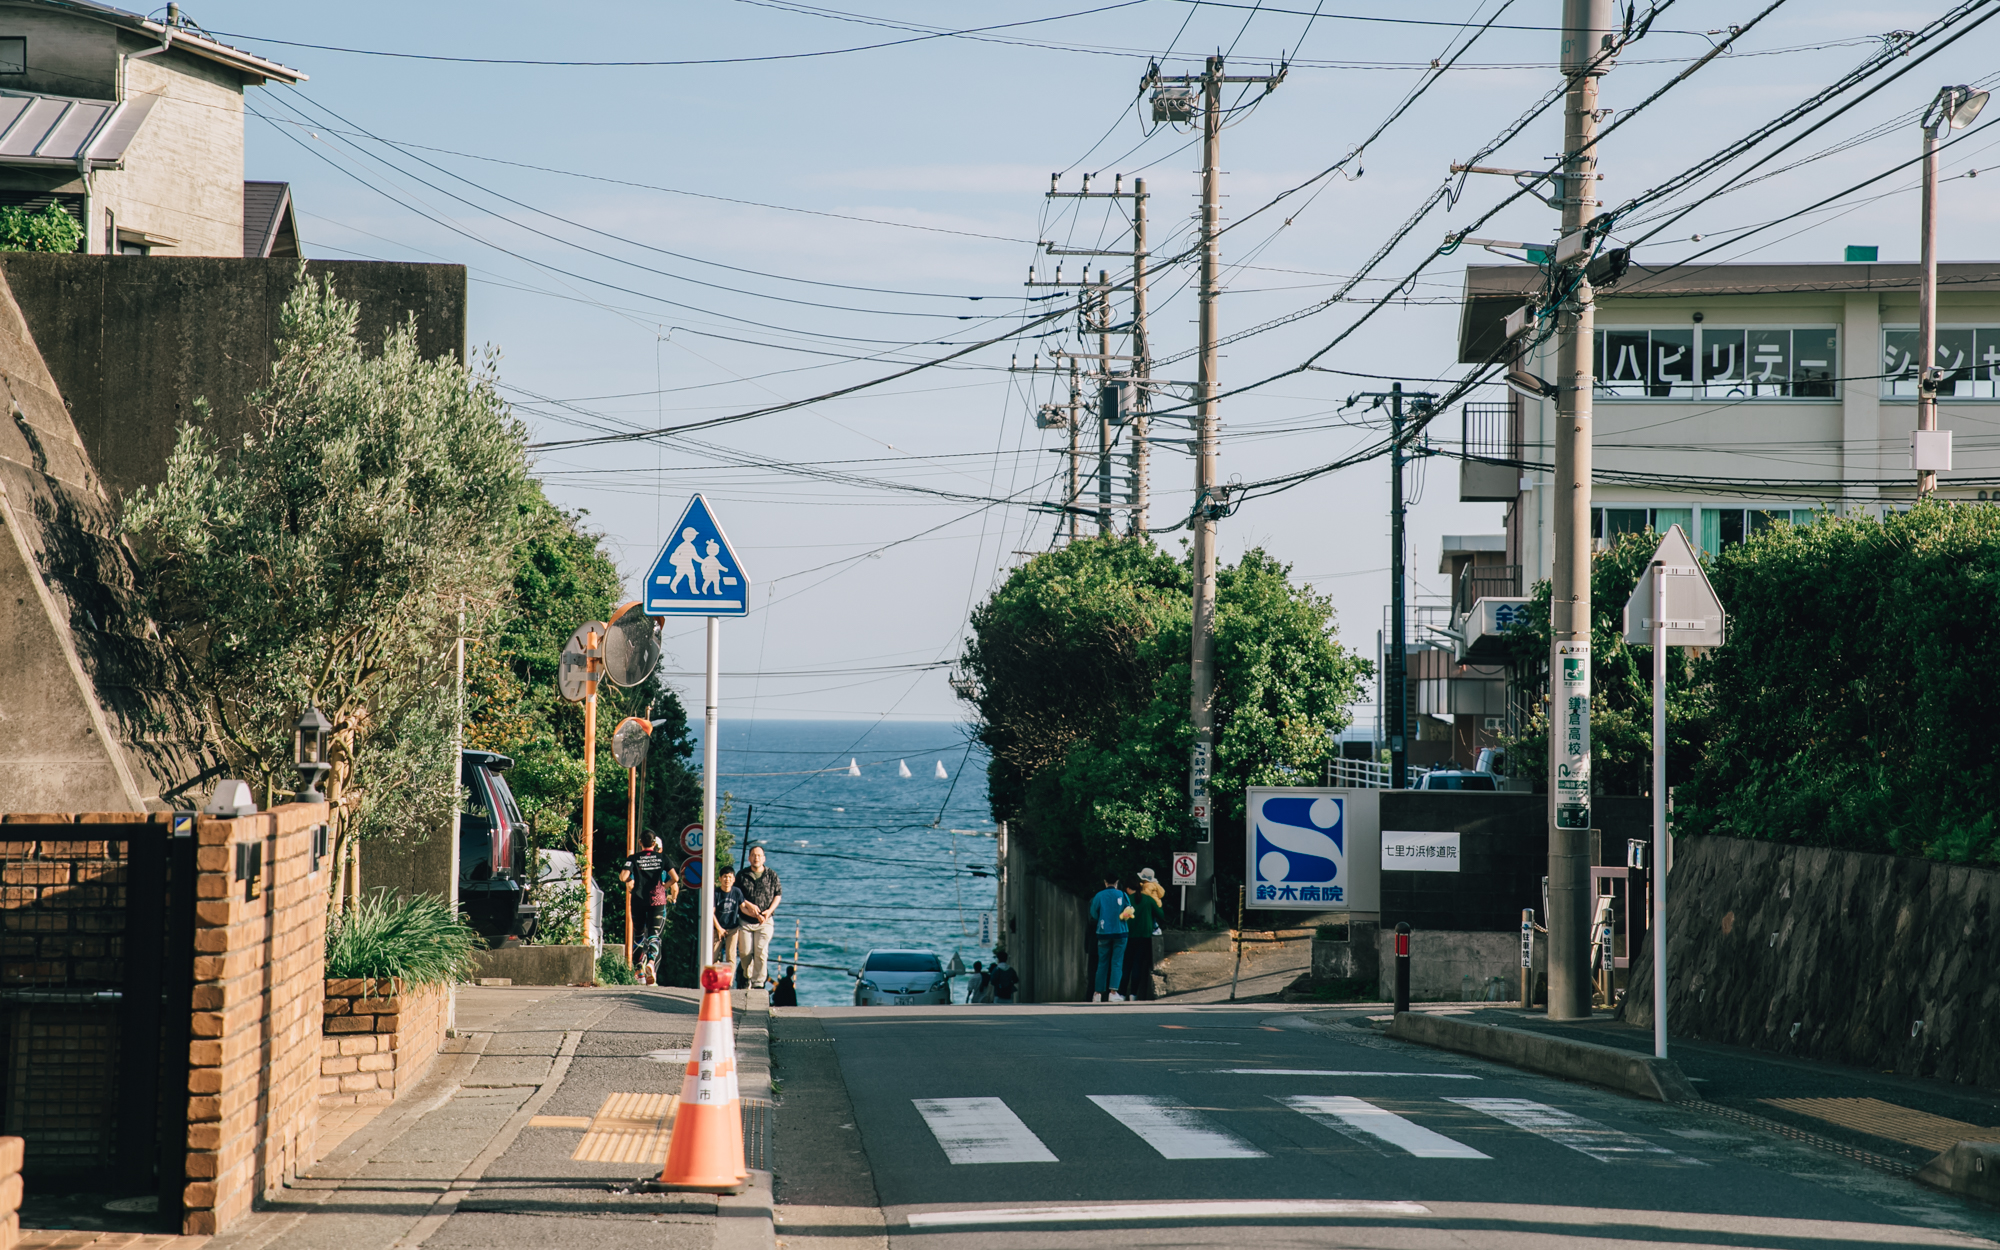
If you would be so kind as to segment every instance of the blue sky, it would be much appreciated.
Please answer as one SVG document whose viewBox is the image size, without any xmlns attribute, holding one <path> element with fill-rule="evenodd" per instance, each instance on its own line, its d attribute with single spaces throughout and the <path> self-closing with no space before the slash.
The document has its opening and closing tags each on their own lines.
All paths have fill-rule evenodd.
<svg viewBox="0 0 2000 1250">
<path fill-rule="evenodd" d="M 222 38 L 309 72 L 309 83 L 250 92 L 248 177 L 291 180 L 308 255 L 460 262 L 471 270 L 471 340 L 500 349 L 502 379 L 541 441 L 696 421 L 832 392 L 1020 325 L 1036 239 L 1090 247 L 1119 238 L 1100 201 L 1081 215 L 1042 198 L 1056 170 L 1065 189 L 1146 168 L 1156 240 L 1185 233 L 1196 201 L 1198 150 L 1133 107 L 1149 58 L 1182 73 L 1218 49 L 1244 74 L 1292 59 L 1283 85 L 1238 113 L 1225 136 L 1226 213 L 1239 216 L 1347 155 L 1402 99 L 1499 2 L 1425 3 L 1280 4 L 852 2 L 839 11 L 774 0 L 568 6 L 202 1 L 185 12 Z M 559 503 L 586 509 L 635 583 L 692 490 L 706 491 L 756 582 L 754 615 L 724 627 L 724 671 L 781 675 L 725 682 L 728 715 L 946 718 L 960 713 L 941 670 L 918 668 L 956 655 L 967 610 L 1025 553 L 1048 548 L 1054 522 L 1037 511 L 880 489 L 852 479 L 888 480 L 971 497 L 1048 498 L 1060 435 L 1032 426 L 1050 381 L 1009 373 L 1006 344 L 882 387 L 701 433 L 698 439 L 543 452 L 538 467 Z M 1557 0 L 1519 0 L 1357 160 L 1227 236 L 1223 330 L 1246 328 L 1324 300 L 1465 158 L 1554 86 Z M 1793 1 L 1605 144 L 1603 197 L 1614 204 L 1710 153 L 1859 64 L 1889 31 L 1919 28 L 1942 9 Z M 1224 476 L 1253 480 L 1333 460 L 1380 435 L 1345 398 L 1386 384 L 1350 374 L 1451 376 L 1464 255 L 1437 259 L 1406 294 L 1319 361 L 1339 373 L 1301 373 L 1224 404 Z M 1371 654 L 1387 592 L 1387 468 L 1376 461 L 1248 505 L 1222 526 L 1224 558 L 1261 544 L 1334 599 L 1345 642 Z M 1800 145 L 1801 156 L 1883 132 L 1701 207 L 1639 255 L 1658 262 L 1695 250 L 1686 238 L 1773 219 L 1916 154 L 1915 114 L 1940 85 L 1990 74 L 1993 38 L 1980 30 Z M 1917 195 L 1902 174 L 1838 208 L 1761 234 L 1721 259 L 1838 259 L 1845 243 L 1877 244 L 1884 260 L 1915 260 Z M 1604 82 L 1603 104 L 1628 110 L 1763 4 L 1679 0 Z M 1501 506 L 1458 504 L 1451 461 L 1419 470 L 1410 527 L 1414 594 L 1436 592 L 1439 536 L 1499 531 Z M 1365 310 L 1346 302 L 1230 346 L 1221 362 L 1225 387 L 1278 373 L 1316 352 Z M 1982 180 L 1948 183 L 1941 227 L 1945 259 L 1986 259 L 1997 212 Z M 1423 219 L 1376 273 L 1399 278 L 1505 191 L 1490 177 Z M 1193 346 L 1191 269 L 1156 276 L 1152 324 L 1157 357 Z M 1190 505 L 1190 462 L 1165 447 L 1154 452 L 1155 525 Z M 1560 147 L 1560 115 L 1553 109 L 1488 162 L 1538 168 Z M 1525 199 L 1480 230 L 1487 238 L 1548 238 L 1555 214 Z M 700 665 L 699 626 L 669 629 L 669 667 Z M 1977 135 L 1947 161 L 1947 174 L 2000 161 Z M 522 60 L 727 62 L 640 66 L 503 64 Z M 469 63 L 358 54 L 333 48 L 478 59 Z M 1030 23 L 941 39 L 926 31 Z M 817 478 L 770 469 L 771 462 L 820 466 Z"/>
</svg>

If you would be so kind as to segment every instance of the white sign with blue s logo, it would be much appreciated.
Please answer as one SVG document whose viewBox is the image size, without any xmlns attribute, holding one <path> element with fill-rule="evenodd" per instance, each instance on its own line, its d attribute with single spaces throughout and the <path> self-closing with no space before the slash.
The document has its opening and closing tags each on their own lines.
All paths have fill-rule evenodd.
<svg viewBox="0 0 2000 1250">
<path fill-rule="evenodd" d="M 1351 908 L 1348 866 L 1347 796 L 1325 790 L 1288 788 L 1250 788 L 1247 793 L 1246 865 L 1247 901 L 1249 907 L 1312 910 Z"/>
</svg>

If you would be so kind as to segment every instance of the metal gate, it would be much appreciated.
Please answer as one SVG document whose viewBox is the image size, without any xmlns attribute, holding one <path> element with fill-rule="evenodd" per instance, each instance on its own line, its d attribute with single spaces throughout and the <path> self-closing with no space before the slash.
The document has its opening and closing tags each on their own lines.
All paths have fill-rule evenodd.
<svg viewBox="0 0 2000 1250">
<path fill-rule="evenodd" d="M 0 1132 L 25 1138 L 27 1181 L 128 1194 L 158 1193 L 161 1213 L 178 1227 L 185 1176 L 194 911 L 195 842 L 191 815 L 162 816 L 135 823 L 87 824 L 8 821 L 0 824 Z"/>
</svg>

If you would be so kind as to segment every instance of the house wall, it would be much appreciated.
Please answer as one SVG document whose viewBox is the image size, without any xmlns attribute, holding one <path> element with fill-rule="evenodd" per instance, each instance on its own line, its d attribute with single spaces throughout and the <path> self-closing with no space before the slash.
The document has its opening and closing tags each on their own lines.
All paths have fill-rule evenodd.
<svg viewBox="0 0 2000 1250">
<path fill-rule="evenodd" d="M 207 429 L 226 445 L 258 427 L 248 398 L 266 383 L 277 352 L 283 304 L 296 285 L 301 262 L 289 259 L 146 258 L 0 253 L 0 273 L 10 287 L 91 461 L 113 498 L 137 485 L 158 481 L 181 424 L 196 419 L 196 399 L 208 400 Z M 413 317 L 422 355 L 466 359 L 466 271 L 462 266 L 384 262 L 309 261 L 305 272 L 333 282 L 338 293 L 361 304 L 358 333 L 366 351 L 377 351 L 390 329 Z"/>
<path fill-rule="evenodd" d="M 324 804 L 292 804 L 248 818 L 198 820 L 194 985 L 188 1109 L 188 1173 L 183 1234 L 213 1234 L 223 1229 L 316 1160 L 321 1052 L 328 860 L 315 870 L 312 858 L 313 830 L 329 816 Z M 234 874 L 236 845 L 261 842 L 264 868 L 254 899 Z"/>
<path fill-rule="evenodd" d="M 158 100 L 126 152 L 125 169 L 99 171 L 95 176 L 91 251 L 103 251 L 107 211 L 120 229 L 136 229 L 175 240 L 171 246 L 156 247 L 153 256 L 241 257 L 242 253 L 244 154 L 244 97 L 239 73 L 190 54 L 171 52 L 125 63 L 125 99 L 153 96 Z M 121 36 L 126 53 L 158 46 L 127 32 Z"/>
<path fill-rule="evenodd" d="M 118 30 L 108 23 L 54 11 L 47 5 L 30 6 L 0 3 L 0 36 L 26 37 L 28 72 L 24 75 L 0 75 L 0 88 L 35 93 L 101 99 L 117 98 Z"/>
</svg>

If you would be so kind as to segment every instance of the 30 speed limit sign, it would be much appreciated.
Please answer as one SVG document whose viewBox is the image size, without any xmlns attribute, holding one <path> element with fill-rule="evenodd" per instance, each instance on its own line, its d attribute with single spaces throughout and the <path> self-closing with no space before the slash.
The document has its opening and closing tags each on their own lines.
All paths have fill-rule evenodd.
<svg viewBox="0 0 2000 1250">
<path fill-rule="evenodd" d="M 1175 885 L 1193 885 L 1196 881 L 1197 856 L 1195 852 L 1174 852 L 1171 861 L 1171 883 Z"/>
</svg>

